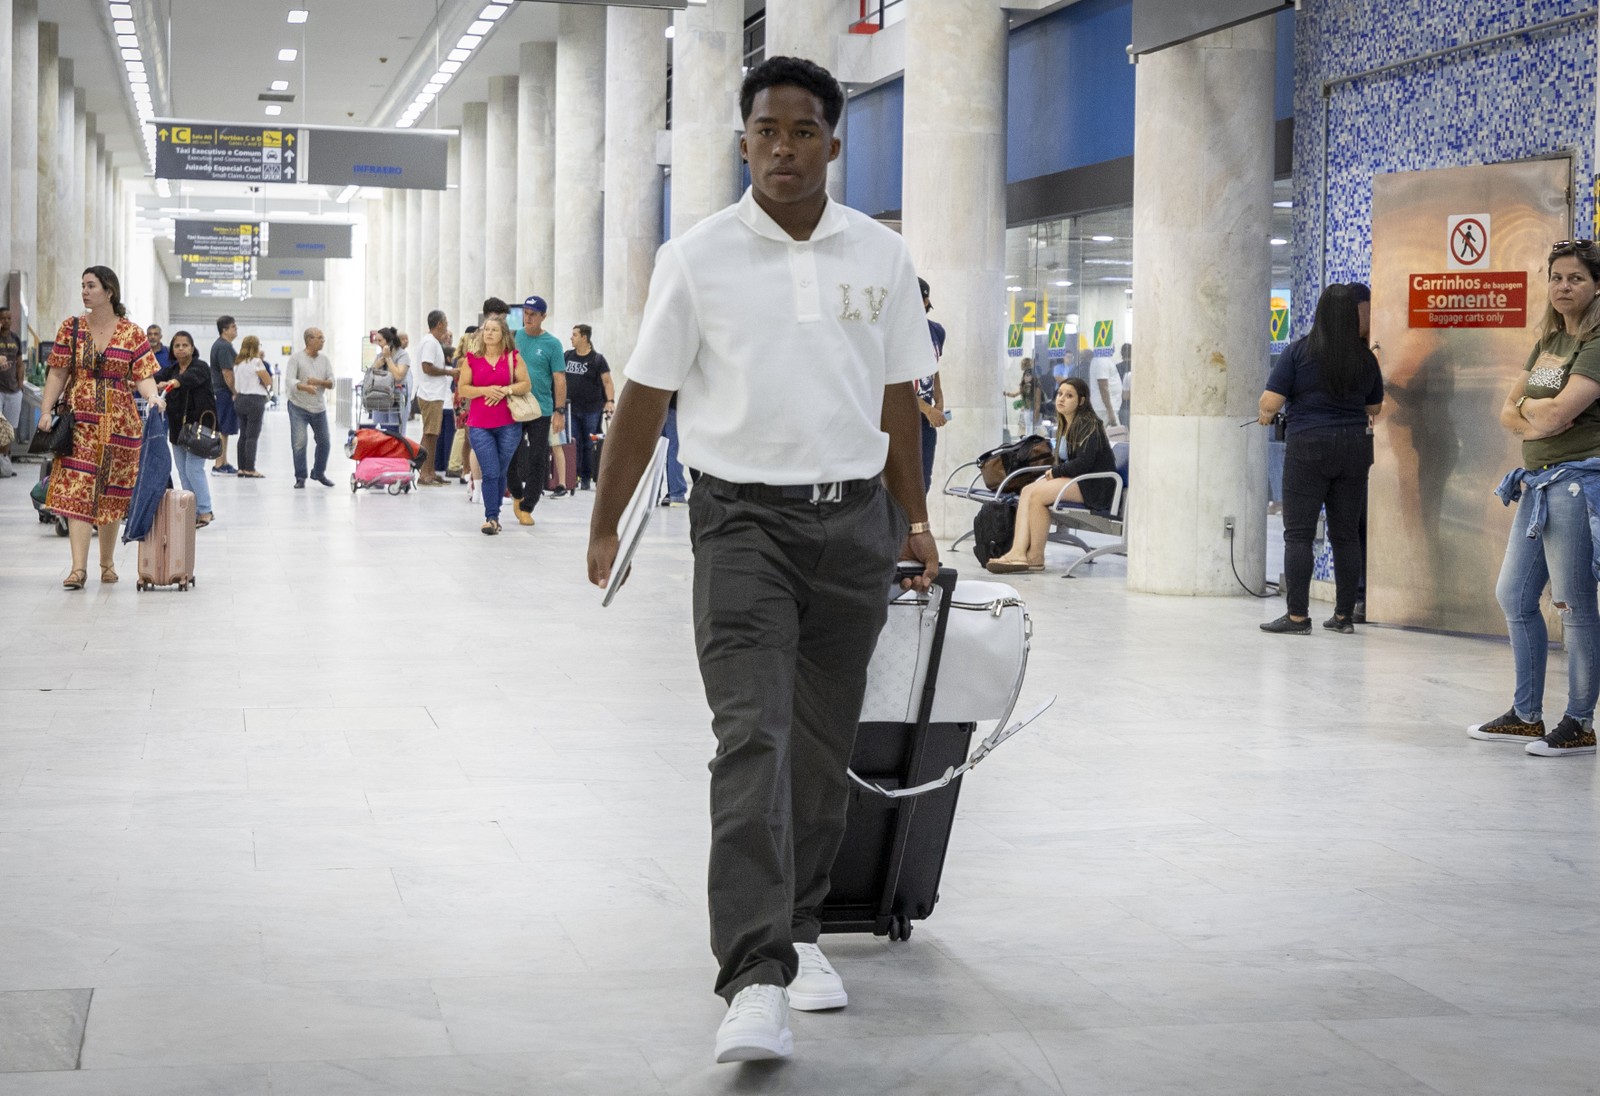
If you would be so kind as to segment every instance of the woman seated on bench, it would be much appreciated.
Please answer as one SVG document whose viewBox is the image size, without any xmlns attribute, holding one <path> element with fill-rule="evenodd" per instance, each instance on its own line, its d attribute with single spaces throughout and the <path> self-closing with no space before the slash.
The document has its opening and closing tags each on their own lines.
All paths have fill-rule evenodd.
<svg viewBox="0 0 1600 1096">
<path fill-rule="evenodd" d="M 1115 489 L 1111 479 L 1095 480 L 1081 485 L 1070 481 L 1090 473 L 1115 471 L 1115 458 L 1103 424 L 1091 402 L 1087 381 L 1076 376 L 1063 379 L 1057 391 L 1055 402 L 1058 422 L 1056 454 L 1058 462 L 1046 473 L 1024 486 L 1019 495 L 1012 545 L 1005 555 L 988 560 L 987 571 L 998 574 L 1044 571 L 1044 549 L 1050 526 L 1049 508 L 1058 501 L 1082 505 L 1092 510 L 1109 510 Z"/>
</svg>

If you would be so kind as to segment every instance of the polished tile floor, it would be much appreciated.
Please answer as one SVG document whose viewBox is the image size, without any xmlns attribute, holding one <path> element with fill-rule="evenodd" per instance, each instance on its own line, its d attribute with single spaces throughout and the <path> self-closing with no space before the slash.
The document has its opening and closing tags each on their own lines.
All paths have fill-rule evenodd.
<svg viewBox="0 0 1600 1096">
<path fill-rule="evenodd" d="M 263 1096 L 773 1092 L 843 1094 L 1559 1094 L 1600 1092 L 1600 821 L 1593 758 L 1543 760 L 1465 738 L 1462 725 L 1506 708 L 1510 659 L 1502 644 L 1367 628 L 1352 637 L 1270 638 L 1256 629 L 1280 604 L 1129 595 L 1116 559 L 1073 579 L 1021 576 L 1037 632 L 1028 695 L 1061 694 L 1055 710 L 969 777 L 937 912 L 904 944 L 837 936 L 824 941 L 852 990 L 842 1014 L 795 1015 L 796 1056 L 784 1065 L 713 1066 L 710 1040 L 719 1017 L 702 894 L 709 731 L 690 648 L 687 512 L 661 511 L 631 588 L 606 612 L 581 577 L 588 499 L 544 502 L 536 528 L 485 539 L 461 488 L 396 498 L 339 488 L 291 491 L 283 418 L 270 415 L 261 481 L 215 480 L 217 523 L 201 533 L 198 588 L 137 594 L 129 581 L 63 594 L 67 547 L 32 517 L 25 474 L 0 488 L 0 1094 Z"/>
</svg>

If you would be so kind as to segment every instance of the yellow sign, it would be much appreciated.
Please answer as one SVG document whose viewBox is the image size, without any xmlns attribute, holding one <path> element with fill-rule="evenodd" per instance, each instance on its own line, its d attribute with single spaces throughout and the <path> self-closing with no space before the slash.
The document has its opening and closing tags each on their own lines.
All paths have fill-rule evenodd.
<svg viewBox="0 0 1600 1096">
<path fill-rule="evenodd" d="M 1110 349 L 1113 344 L 1113 321 L 1101 321 L 1094 324 L 1094 349 Z"/>
<path fill-rule="evenodd" d="M 171 130 L 171 139 L 173 144 L 189 144 L 192 140 L 191 131 L 189 127 L 185 126 L 174 126 Z"/>
<path fill-rule="evenodd" d="M 263 147 L 283 147 L 283 132 L 276 130 L 267 130 L 263 132 Z"/>
<path fill-rule="evenodd" d="M 1052 322 L 1049 326 L 1047 348 L 1053 350 L 1061 350 L 1066 348 L 1066 324 L 1061 322 Z"/>
<path fill-rule="evenodd" d="M 1008 349 L 1021 349 L 1023 345 L 1023 333 L 1024 329 L 1022 324 L 1010 324 L 1008 330 Z"/>
</svg>

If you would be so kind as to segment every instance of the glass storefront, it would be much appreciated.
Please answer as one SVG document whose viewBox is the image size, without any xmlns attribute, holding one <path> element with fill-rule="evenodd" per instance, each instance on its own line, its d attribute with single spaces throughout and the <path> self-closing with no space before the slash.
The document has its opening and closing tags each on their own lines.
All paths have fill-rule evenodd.
<svg viewBox="0 0 1600 1096">
<path fill-rule="evenodd" d="M 1086 377 L 1094 356 L 1115 360 L 1124 378 L 1133 371 L 1122 366 L 1124 350 L 1137 344 L 1133 303 L 1133 217 L 1129 206 L 1011 228 L 1006 238 L 1008 361 L 1004 380 L 1007 392 L 1016 390 L 1023 360 L 1039 375 L 1047 371 L 1056 379 L 1074 371 Z M 1273 354 L 1279 351 L 1290 324 L 1292 185 L 1286 178 L 1275 183 L 1271 243 L 1273 262 L 1271 300 L 1262 304 L 1273 311 Z M 1033 424 L 1023 416 L 1032 409 L 1012 407 L 1011 430 L 1025 432 Z M 1131 405 L 1133 384 L 1129 384 L 1127 405 Z"/>
</svg>

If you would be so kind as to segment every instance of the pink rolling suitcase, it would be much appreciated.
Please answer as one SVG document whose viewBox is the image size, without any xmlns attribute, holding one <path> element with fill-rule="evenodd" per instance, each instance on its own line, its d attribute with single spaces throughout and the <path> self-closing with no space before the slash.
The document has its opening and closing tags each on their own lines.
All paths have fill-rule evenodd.
<svg viewBox="0 0 1600 1096">
<path fill-rule="evenodd" d="M 351 492 L 361 489 L 384 489 L 392 495 L 410 491 L 416 479 L 416 470 L 412 461 L 398 457 L 366 457 L 358 462 L 351 478 Z"/>
<path fill-rule="evenodd" d="M 176 584 L 181 592 L 195 584 L 194 568 L 196 536 L 196 501 L 193 492 L 169 489 L 163 494 L 151 529 L 139 543 L 137 589 L 141 590 Z"/>
</svg>

